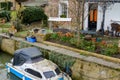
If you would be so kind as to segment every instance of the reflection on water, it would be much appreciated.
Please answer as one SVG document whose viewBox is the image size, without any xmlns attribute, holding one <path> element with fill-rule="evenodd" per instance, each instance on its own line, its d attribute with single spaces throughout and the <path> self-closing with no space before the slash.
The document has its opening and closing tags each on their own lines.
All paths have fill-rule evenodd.
<svg viewBox="0 0 120 80">
<path fill-rule="evenodd" d="M 5 63 L 9 62 L 11 60 L 12 56 L 2 52 L 0 52 L 0 80 L 21 80 L 14 75 L 9 73 L 8 75 L 7 71 L 5 67 Z"/>
</svg>

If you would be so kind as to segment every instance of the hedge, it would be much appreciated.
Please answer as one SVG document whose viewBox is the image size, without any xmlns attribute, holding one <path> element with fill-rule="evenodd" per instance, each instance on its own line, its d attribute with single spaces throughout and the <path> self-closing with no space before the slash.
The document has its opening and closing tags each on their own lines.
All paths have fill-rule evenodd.
<svg viewBox="0 0 120 80">
<path fill-rule="evenodd" d="M 48 17 L 46 16 L 42 8 L 36 7 L 27 7 L 26 9 L 22 10 L 19 14 L 19 18 L 21 19 L 22 23 L 29 23 L 29 24 L 36 21 L 43 21 L 44 23 L 47 22 Z"/>
<path fill-rule="evenodd" d="M 0 11 L 0 18 L 5 18 L 8 22 L 10 19 L 10 11 L 7 11 L 4 10 Z"/>
</svg>

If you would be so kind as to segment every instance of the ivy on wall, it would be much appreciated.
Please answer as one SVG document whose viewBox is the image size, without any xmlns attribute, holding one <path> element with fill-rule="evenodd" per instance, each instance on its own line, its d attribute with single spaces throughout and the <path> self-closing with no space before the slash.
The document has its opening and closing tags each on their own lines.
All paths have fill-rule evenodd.
<svg viewBox="0 0 120 80">
<path fill-rule="evenodd" d="M 24 42 L 16 42 L 16 50 L 19 49 L 28 47 L 32 47 L 33 46 Z"/>
<path fill-rule="evenodd" d="M 66 55 L 55 53 L 57 52 L 49 52 L 49 59 L 55 63 L 63 69 L 67 68 L 66 67 L 66 66 L 70 67 L 75 63 L 75 59 L 72 57 Z"/>
</svg>

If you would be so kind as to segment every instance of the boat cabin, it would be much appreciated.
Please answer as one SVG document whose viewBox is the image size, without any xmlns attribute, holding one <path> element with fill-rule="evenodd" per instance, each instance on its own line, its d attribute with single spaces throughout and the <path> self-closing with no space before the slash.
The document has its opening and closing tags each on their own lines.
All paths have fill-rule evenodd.
<svg viewBox="0 0 120 80">
<path fill-rule="evenodd" d="M 25 63 L 32 63 L 36 62 L 40 60 L 41 60 L 45 59 L 42 57 L 42 54 L 37 48 L 33 47 L 28 47 L 30 48 L 26 48 L 20 49 L 15 51 L 13 61 L 13 65 L 15 66 L 19 66 Z"/>
</svg>

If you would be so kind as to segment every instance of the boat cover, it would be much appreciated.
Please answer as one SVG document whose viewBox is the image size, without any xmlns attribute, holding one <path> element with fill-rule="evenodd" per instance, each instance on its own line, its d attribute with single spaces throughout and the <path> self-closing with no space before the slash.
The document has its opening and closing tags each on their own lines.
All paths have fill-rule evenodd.
<svg viewBox="0 0 120 80">
<path fill-rule="evenodd" d="M 15 51 L 13 61 L 13 65 L 17 65 L 15 66 L 19 65 L 17 66 L 21 65 L 26 62 L 34 62 L 32 61 L 37 60 L 41 58 L 43 59 L 42 56 L 42 52 L 41 54 L 40 50 L 35 47 L 30 47 L 28 48 L 23 48 Z"/>
</svg>

